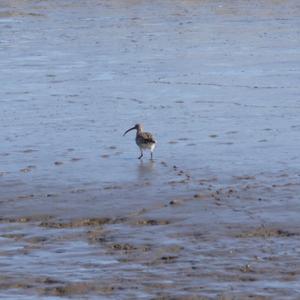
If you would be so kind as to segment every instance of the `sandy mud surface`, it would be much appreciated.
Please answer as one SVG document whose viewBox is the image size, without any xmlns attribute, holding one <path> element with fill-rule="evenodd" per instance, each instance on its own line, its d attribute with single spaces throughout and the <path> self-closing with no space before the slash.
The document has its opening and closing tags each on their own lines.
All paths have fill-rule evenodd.
<svg viewBox="0 0 300 300">
<path fill-rule="evenodd" d="M 139 1 L 5 0 L 0 2 L 0 234 L 0 299 L 300 299 L 300 158 L 299 154 L 300 136 L 300 6 L 297 0 L 235 1 Z M 133 134 L 122 137 L 123 132 L 137 122 L 143 122 L 147 130 L 155 133 L 158 143 L 154 161 L 145 158 L 140 162 Z"/>
</svg>

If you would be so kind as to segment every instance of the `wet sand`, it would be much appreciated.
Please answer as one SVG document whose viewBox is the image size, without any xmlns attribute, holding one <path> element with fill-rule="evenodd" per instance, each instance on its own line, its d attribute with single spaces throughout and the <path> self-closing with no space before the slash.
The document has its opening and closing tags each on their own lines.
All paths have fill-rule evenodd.
<svg viewBox="0 0 300 300">
<path fill-rule="evenodd" d="M 299 23 L 300 7 L 297 1 L 163 1 L 27 1 L 16 0 L 0 2 L 0 66 L 1 138 L 0 157 L 0 299 L 226 299 L 298 299 L 300 292 L 300 201 L 299 112 L 300 78 Z M 147 130 L 155 133 L 158 143 L 154 161 L 136 159 L 139 154 L 133 136 L 122 137 L 123 131 L 141 120 Z"/>
</svg>

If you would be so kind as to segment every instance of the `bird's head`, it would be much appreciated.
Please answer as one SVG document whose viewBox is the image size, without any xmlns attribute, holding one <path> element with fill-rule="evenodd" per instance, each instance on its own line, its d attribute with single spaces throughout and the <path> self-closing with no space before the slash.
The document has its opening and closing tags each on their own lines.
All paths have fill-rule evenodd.
<svg viewBox="0 0 300 300">
<path fill-rule="evenodd" d="M 124 136 L 125 135 L 130 131 L 135 129 L 136 130 L 139 132 L 143 131 L 143 125 L 138 123 L 139 124 L 136 124 L 131 128 L 126 131 L 125 132 L 123 135 Z"/>
</svg>

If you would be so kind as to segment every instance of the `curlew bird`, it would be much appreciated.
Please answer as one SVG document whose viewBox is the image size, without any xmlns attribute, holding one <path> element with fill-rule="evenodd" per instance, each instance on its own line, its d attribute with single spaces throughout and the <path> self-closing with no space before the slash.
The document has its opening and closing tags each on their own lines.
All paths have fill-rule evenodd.
<svg viewBox="0 0 300 300">
<path fill-rule="evenodd" d="M 137 158 L 140 159 L 143 157 L 143 150 L 149 149 L 151 153 L 151 161 L 153 158 L 153 152 L 155 148 L 156 144 L 156 142 L 152 134 L 147 132 L 144 132 L 142 124 L 136 124 L 135 126 L 127 130 L 123 135 L 123 136 L 127 134 L 130 131 L 135 129 L 137 131 L 136 133 L 136 137 L 135 139 L 136 143 L 140 149 L 141 153 L 141 155 Z"/>
</svg>

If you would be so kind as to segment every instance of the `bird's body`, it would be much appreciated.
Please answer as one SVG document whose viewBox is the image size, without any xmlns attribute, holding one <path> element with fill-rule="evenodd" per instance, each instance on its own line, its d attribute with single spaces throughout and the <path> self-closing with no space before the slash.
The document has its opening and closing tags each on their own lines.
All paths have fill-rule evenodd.
<svg viewBox="0 0 300 300">
<path fill-rule="evenodd" d="M 147 150 L 146 149 L 150 150 L 151 154 L 151 159 L 153 159 L 153 152 L 155 148 L 156 144 L 155 138 L 154 137 L 151 133 L 143 131 L 143 126 L 140 124 L 136 124 L 135 126 L 127 130 L 123 135 L 132 130 L 136 129 L 136 137 L 135 139 L 136 143 L 140 149 L 141 153 L 141 154 L 139 157 L 140 160 L 143 156 L 143 150 Z"/>
</svg>

